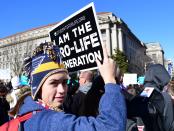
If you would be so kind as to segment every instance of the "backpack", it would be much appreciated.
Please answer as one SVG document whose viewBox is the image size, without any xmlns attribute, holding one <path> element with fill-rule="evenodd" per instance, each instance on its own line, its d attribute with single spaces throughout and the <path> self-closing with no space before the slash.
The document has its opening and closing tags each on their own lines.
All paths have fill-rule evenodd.
<svg viewBox="0 0 174 131">
<path fill-rule="evenodd" d="M 22 116 L 18 116 L 18 117 L 9 121 L 5 123 L 1 126 L 0 127 L 0 131 L 19 131 L 20 127 L 20 124 L 25 121 L 31 118 L 33 114 L 33 112 L 29 112 L 31 113 L 28 113 Z"/>
</svg>

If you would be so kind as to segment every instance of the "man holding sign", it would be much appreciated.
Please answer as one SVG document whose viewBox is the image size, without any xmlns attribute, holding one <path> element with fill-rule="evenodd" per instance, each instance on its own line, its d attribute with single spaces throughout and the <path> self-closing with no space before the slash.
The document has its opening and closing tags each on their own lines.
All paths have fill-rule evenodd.
<svg viewBox="0 0 174 131">
<path fill-rule="evenodd" d="M 125 131 L 126 117 L 126 110 L 125 103 L 120 87 L 116 83 L 115 77 L 116 65 L 114 61 L 110 58 L 109 58 L 106 50 L 106 46 L 103 47 L 104 60 L 102 64 L 97 58 L 97 65 L 105 84 L 105 92 L 101 98 L 99 105 L 99 115 L 95 117 L 86 117 L 84 116 L 80 117 L 70 114 L 64 113 L 62 106 L 64 100 L 67 92 L 67 86 L 66 81 L 68 78 L 68 73 L 64 66 L 61 62 L 59 55 L 59 51 L 55 45 L 48 44 L 44 44 L 45 48 L 41 48 L 44 46 L 39 46 L 35 52 L 34 56 L 31 59 L 32 63 L 31 68 L 31 73 L 30 77 L 31 83 L 31 96 L 26 96 L 29 94 L 24 94 L 20 100 L 21 104 L 18 105 L 16 112 L 17 118 L 25 118 L 20 127 L 25 131 Z M 5 131 L 7 128 L 10 131 L 16 130 L 14 128 L 14 124 L 7 123 L 2 127 L 0 127 L 0 130 Z M 45 49 L 51 51 L 46 53 L 44 51 Z M 54 69 L 52 66 L 49 65 L 54 65 Z"/>
<path fill-rule="evenodd" d="M 25 100 L 23 101 L 16 113 L 18 117 L 30 115 L 20 126 L 24 131 L 125 131 L 126 119 L 126 110 L 124 98 L 121 92 L 120 86 L 116 84 L 115 75 L 116 69 L 116 65 L 114 61 L 110 58 L 108 58 L 108 54 L 106 50 L 106 46 L 101 46 L 101 41 L 98 36 L 99 35 L 92 24 L 95 24 L 95 22 L 90 15 L 91 9 L 93 9 L 93 4 L 90 4 L 87 9 L 82 11 L 78 18 L 72 18 L 72 21 L 65 21 L 68 23 L 62 25 L 61 29 L 56 29 L 50 33 L 52 40 L 56 42 L 57 45 L 59 45 L 60 51 L 56 46 L 51 43 L 44 43 L 35 49 L 32 58 L 28 59 L 25 66 L 30 72 L 31 96 L 27 96 L 27 94 L 21 98 Z M 99 105 L 99 115 L 95 117 L 78 117 L 74 115 L 65 113 L 63 111 L 62 105 L 65 99 L 67 91 L 67 86 L 68 72 L 64 65 L 65 61 L 69 61 L 70 65 L 73 63 L 72 67 L 67 65 L 65 66 L 71 71 L 79 70 L 82 66 L 83 69 L 96 67 L 96 62 L 100 73 L 103 78 L 105 85 L 105 92 L 101 98 Z M 4 130 L 9 129 L 9 124 L 8 122 L 4 128 L 0 128 L 0 130 Z M 60 52 L 62 49 L 62 55 L 64 51 L 63 59 L 64 63 L 62 63 Z M 84 60 L 87 64 L 90 63 L 88 67 L 84 64 Z M 10 130 L 15 130 L 12 126 Z M 102 53 L 103 55 L 103 63 L 102 60 Z M 73 39 L 72 43 L 69 41 Z M 76 55 L 75 58 L 72 54 Z M 77 67 L 73 67 L 75 65 Z"/>
</svg>

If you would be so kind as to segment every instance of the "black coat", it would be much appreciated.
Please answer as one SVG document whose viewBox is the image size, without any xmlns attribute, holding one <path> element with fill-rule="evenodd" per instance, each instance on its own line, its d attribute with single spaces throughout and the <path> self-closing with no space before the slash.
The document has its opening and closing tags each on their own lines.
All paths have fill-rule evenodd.
<svg viewBox="0 0 174 131">
<path fill-rule="evenodd" d="M 173 111 L 173 107 L 172 103 L 171 98 L 168 93 L 163 93 L 162 91 L 164 87 L 165 86 L 169 83 L 170 79 L 170 77 L 164 66 L 163 66 L 159 64 L 150 65 L 145 75 L 145 80 L 144 87 L 152 87 L 155 89 L 149 98 L 144 98 L 139 96 L 127 101 L 127 107 L 128 117 L 137 117 L 137 116 L 142 118 L 145 125 L 147 131 L 173 131 L 171 130 L 170 130 L 173 120 L 174 122 Z"/>
<path fill-rule="evenodd" d="M 0 100 L 0 125 L 4 124 L 5 122 L 9 121 L 9 119 L 8 112 L 10 108 L 9 104 L 4 97 L 1 97 Z"/>
</svg>

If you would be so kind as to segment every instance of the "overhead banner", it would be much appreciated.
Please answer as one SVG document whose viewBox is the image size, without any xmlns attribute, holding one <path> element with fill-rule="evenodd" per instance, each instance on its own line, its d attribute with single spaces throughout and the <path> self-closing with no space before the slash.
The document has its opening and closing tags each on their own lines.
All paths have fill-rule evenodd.
<svg viewBox="0 0 174 131">
<path fill-rule="evenodd" d="M 50 32 L 49 34 L 52 42 L 59 46 L 61 54 L 62 54 L 62 60 L 69 72 L 72 72 L 85 69 L 93 68 L 97 67 L 95 60 L 98 59 L 101 61 L 103 60 L 103 56 L 102 45 L 101 35 L 98 24 L 95 10 L 94 5 L 95 4 L 91 3 L 90 4 L 73 14 L 61 22 L 56 25 Z"/>
</svg>

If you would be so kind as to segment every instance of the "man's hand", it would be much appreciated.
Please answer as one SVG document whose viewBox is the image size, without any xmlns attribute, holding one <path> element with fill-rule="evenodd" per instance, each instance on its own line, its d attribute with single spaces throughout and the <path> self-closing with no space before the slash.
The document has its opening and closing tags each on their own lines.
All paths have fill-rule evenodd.
<svg viewBox="0 0 174 131">
<path fill-rule="evenodd" d="M 99 69 L 101 76 L 102 76 L 105 83 L 105 84 L 108 83 L 116 83 L 115 76 L 116 68 L 116 64 L 113 59 L 109 58 L 108 55 L 106 48 L 106 45 L 102 45 L 103 53 L 104 56 L 103 63 L 102 65 L 101 62 L 98 60 L 96 60 L 97 65 Z"/>
</svg>

